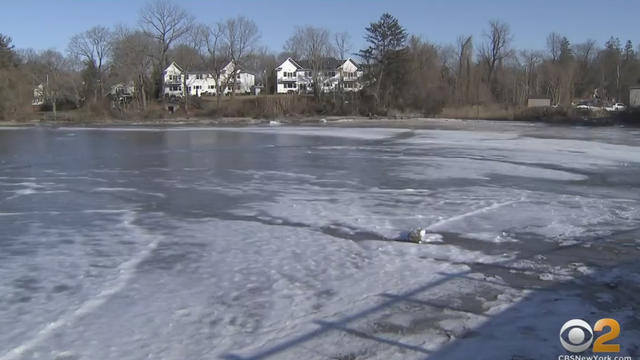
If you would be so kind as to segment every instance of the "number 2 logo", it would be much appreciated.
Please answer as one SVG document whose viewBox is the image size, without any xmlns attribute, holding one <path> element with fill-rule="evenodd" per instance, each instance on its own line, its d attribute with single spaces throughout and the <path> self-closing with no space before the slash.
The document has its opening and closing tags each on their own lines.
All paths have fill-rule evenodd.
<svg viewBox="0 0 640 360">
<path fill-rule="evenodd" d="M 620 352 L 620 344 L 608 344 L 606 343 L 615 339 L 619 337 L 620 331 L 620 326 L 618 322 L 613 319 L 608 318 L 606 319 L 601 319 L 596 322 L 593 328 L 594 331 L 597 332 L 603 331 L 605 328 L 609 328 L 609 332 L 602 335 L 595 340 L 593 348 L 593 352 L 597 353 L 608 352 Z"/>
<path fill-rule="evenodd" d="M 593 344 L 593 353 L 611 353 L 620 352 L 620 345 L 608 343 L 616 339 L 620 334 L 620 325 L 616 320 L 609 318 L 605 318 L 597 321 L 592 329 L 590 325 L 584 321 L 579 319 L 573 319 L 566 322 L 562 327 L 560 331 L 560 341 L 563 347 L 568 351 L 575 353 L 579 353 L 585 351 Z M 593 331 L 600 332 L 606 329 L 610 330 L 594 339 Z"/>
</svg>

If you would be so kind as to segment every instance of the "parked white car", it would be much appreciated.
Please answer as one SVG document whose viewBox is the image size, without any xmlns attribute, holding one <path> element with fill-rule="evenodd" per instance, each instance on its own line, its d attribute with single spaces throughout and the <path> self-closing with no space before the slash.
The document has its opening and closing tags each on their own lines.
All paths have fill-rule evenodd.
<svg viewBox="0 0 640 360">
<path fill-rule="evenodd" d="M 581 102 L 583 103 L 579 103 L 576 107 L 576 109 L 580 110 L 593 111 L 598 111 L 604 109 L 601 107 L 595 106 L 594 104 L 587 102 Z"/>
<path fill-rule="evenodd" d="M 622 103 L 616 103 L 611 106 L 607 107 L 605 107 L 606 110 L 612 112 L 616 112 L 625 111 L 627 106 Z"/>
</svg>

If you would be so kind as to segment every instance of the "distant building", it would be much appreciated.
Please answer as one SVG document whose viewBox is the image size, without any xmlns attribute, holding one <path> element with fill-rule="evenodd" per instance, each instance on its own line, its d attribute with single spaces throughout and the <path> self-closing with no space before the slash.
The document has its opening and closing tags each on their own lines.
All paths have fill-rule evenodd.
<svg viewBox="0 0 640 360">
<path fill-rule="evenodd" d="M 546 107 L 550 107 L 551 105 L 551 100 L 549 99 L 543 99 L 537 98 L 539 99 L 535 99 L 531 98 L 533 99 L 528 99 L 528 107 L 531 108 Z"/>
<path fill-rule="evenodd" d="M 185 93 L 185 75 L 186 77 L 186 93 L 192 96 L 200 96 L 207 95 L 212 96 L 217 95 L 217 89 L 215 76 L 206 70 L 200 69 L 191 70 L 187 73 L 177 63 L 173 62 L 163 72 L 164 83 L 163 96 L 169 96 L 182 97 Z M 222 90 L 223 95 L 230 94 L 232 91 L 237 94 L 249 94 L 252 88 L 255 84 L 255 75 L 242 70 L 235 72 L 235 79 L 229 79 L 228 76 L 234 73 L 234 62 L 229 62 L 221 71 L 219 80 L 224 88 Z"/>
<path fill-rule="evenodd" d="M 320 90 L 323 92 L 332 92 L 337 90 L 350 91 L 358 91 L 362 89 L 362 81 L 363 71 L 356 62 L 351 59 L 342 60 L 331 58 L 322 59 L 323 67 L 318 70 L 318 74 L 313 74 L 313 67 L 309 61 L 297 61 L 291 58 L 287 58 L 280 66 L 276 68 L 276 78 L 277 82 L 276 93 L 282 94 L 289 93 L 312 93 L 314 88 L 313 84 L 314 78 L 321 82 Z"/>
<path fill-rule="evenodd" d="M 633 86 L 635 87 L 630 87 L 629 106 L 637 108 L 640 107 L 640 86 Z"/>
<path fill-rule="evenodd" d="M 112 86 L 108 94 L 113 101 L 127 102 L 131 101 L 135 92 L 135 86 L 133 82 L 127 83 L 118 83 Z"/>
<path fill-rule="evenodd" d="M 263 92 L 264 88 L 264 87 L 260 85 L 256 85 L 251 88 L 251 94 L 254 95 L 258 95 Z"/>
<path fill-rule="evenodd" d="M 33 89 L 33 93 L 32 106 L 37 107 L 38 107 L 44 104 L 45 100 L 45 95 L 44 86 L 43 84 L 39 84 L 36 88 Z"/>
</svg>

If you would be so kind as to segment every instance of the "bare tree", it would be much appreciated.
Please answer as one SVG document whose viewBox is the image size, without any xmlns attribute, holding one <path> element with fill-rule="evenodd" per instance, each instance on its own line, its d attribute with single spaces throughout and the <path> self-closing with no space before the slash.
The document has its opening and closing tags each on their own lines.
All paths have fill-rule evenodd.
<svg viewBox="0 0 640 360">
<path fill-rule="evenodd" d="M 253 72 L 256 76 L 257 83 L 263 86 L 264 91 L 269 91 L 270 87 L 271 86 L 275 85 L 274 75 L 275 76 L 274 70 L 277 66 L 276 55 L 271 52 L 265 47 L 261 45 L 253 54 L 248 56 L 245 62 L 246 69 Z"/>
<path fill-rule="evenodd" d="M 582 43 L 575 45 L 573 51 L 576 57 L 579 62 L 588 63 L 594 60 L 597 50 L 596 43 L 593 39 L 589 39 Z"/>
<path fill-rule="evenodd" d="M 222 92 L 222 73 L 224 66 L 229 62 L 228 53 L 224 45 L 223 37 L 224 31 L 224 25 L 221 23 L 217 23 L 213 25 L 202 27 L 201 30 L 203 38 L 203 43 L 206 49 L 205 67 L 214 77 L 216 89 L 216 100 L 218 107 L 220 103 Z"/>
<path fill-rule="evenodd" d="M 152 61 L 152 55 L 156 50 L 156 45 L 147 35 L 140 31 L 136 31 L 124 28 L 121 28 L 114 37 L 113 48 L 113 69 L 117 76 L 118 80 L 122 81 L 126 83 L 133 82 L 135 89 L 135 94 L 143 110 L 146 111 L 147 105 L 147 95 L 148 79 L 151 73 Z"/>
<path fill-rule="evenodd" d="M 153 0 L 141 9 L 139 16 L 139 23 L 145 33 L 153 39 L 157 41 L 158 45 L 156 60 L 160 71 L 164 70 L 168 64 L 168 51 L 172 45 L 187 34 L 192 26 L 194 19 L 187 11 L 169 0 Z M 162 96 L 162 89 L 164 88 L 163 79 L 160 79 L 160 85 L 161 89 L 158 95 Z"/>
<path fill-rule="evenodd" d="M 352 49 L 351 38 L 348 32 L 340 32 L 335 34 L 334 35 L 334 44 L 337 54 L 340 59 L 345 59 Z"/>
<path fill-rule="evenodd" d="M 582 43 L 577 44 L 573 46 L 573 52 L 577 63 L 576 70 L 576 95 L 583 96 L 589 93 L 593 94 L 594 88 L 598 87 L 599 78 L 597 72 L 594 68 L 596 60 L 599 51 L 594 40 L 589 39 Z"/>
<path fill-rule="evenodd" d="M 523 65 L 525 73 L 525 77 L 524 98 L 527 99 L 532 96 L 537 96 L 539 91 L 538 76 L 538 66 L 540 65 L 544 58 L 543 54 L 539 51 L 523 50 L 520 54 L 521 61 Z"/>
<path fill-rule="evenodd" d="M 493 20 L 489 22 L 489 30 L 487 34 L 485 34 L 487 41 L 480 50 L 480 57 L 487 67 L 487 81 L 491 88 L 493 95 L 497 96 L 498 91 L 495 79 L 495 74 L 497 66 L 506 58 L 512 54 L 509 48 L 512 38 L 512 37 L 509 25 L 498 20 Z"/>
<path fill-rule="evenodd" d="M 247 56 L 253 53 L 256 48 L 258 41 L 260 37 L 257 25 L 253 21 L 242 16 L 229 19 L 222 23 L 222 34 L 221 38 L 223 47 L 227 53 L 231 66 L 224 75 L 225 87 L 230 88 L 232 97 L 235 92 L 236 75 L 245 67 L 244 63 Z"/>
<path fill-rule="evenodd" d="M 458 65 L 456 83 L 456 98 L 459 104 L 466 103 L 469 101 L 471 81 L 471 71 L 473 47 L 473 43 L 472 36 L 460 36 L 457 40 Z"/>
<path fill-rule="evenodd" d="M 33 77 L 36 82 L 42 84 L 43 86 L 45 100 L 51 104 L 53 112 L 54 120 L 57 116 L 57 105 L 60 100 L 67 98 L 71 98 L 73 92 L 70 88 L 69 75 L 70 72 L 68 68 L 70 62 L 60 52 L 53 50 L 46 50 L 33 55 L 25 65 Z"/>
<path fill-rule="evenodd" d="M 548 35 L 546 40 L 547 46 L 547 50 L 549 53 L 553 62 L 559 61 L 561 52 L 562 42 L 563 36 L 555 32 L 553 32 Z"/>
<path fill-rule="evenodd" d="M 191 93 L 188 84 L 189 77 L 195 74 L 191 74 L 196 66 L 204 64 L 203 57 L 206 35 L 204 25 L 195 25 L 183 38 L 180 44 L 179 44 L 171 50 L 173 59 L 182 67 L 184 72 L 183 81 L 183 88 L 185 92 L 184 103 L 185 111 L 188 112 Z"/>
<path fill-rule="evenodd" d="M 285 42 L 285 51 L 295 54 L 299 56 L 298 60 L 302 59 L 308 61 L 311 67 L 311 77 L 313 89 L 316 96 L 320 95 L 323 79 L 320 73 L 322 69 L 326 68 L 326 62 L 329 57 L 335 54 L 335 50 L 330 41 L 329 30 L 311 26 L 296 27 L 293 35 Z"/>
<path fill-rule="evenodd" d="M 99 92 L 101 99 L 104 95 L 105 65 L 111 53 L 112 41 L 112 33 L 108 28 L 101 26 L 96 26 L 82 33 L 77 34 L 72 37 L 68 46 L 68 51 L 71 56 L 79 59 L 84 62 L 87 66 L 91 66 L 96 70 L 97 74 L 93 88 L 94 92 L 94 102 L 97 102 Z"/>
</svg>

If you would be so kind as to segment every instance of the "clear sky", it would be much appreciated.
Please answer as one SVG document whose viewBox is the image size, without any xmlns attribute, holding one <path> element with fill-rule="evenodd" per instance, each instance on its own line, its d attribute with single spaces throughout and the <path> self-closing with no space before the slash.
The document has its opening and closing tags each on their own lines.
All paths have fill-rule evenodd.
<svg viewBox="0 0 640 360">
<path fill-rule="evenodd" d="M 360 48 L 365 27 L 386 11 L 397 17 L 410 33 L 418 34 L 431 41 L 442 44 L 451 43 L 461 34 L 472 34 L 476 40 L 483 35 L 488 20 L 496 18 L 510 23 L 514 36 L 514 44 L 517 48 L 544 49 L 546 35 L 553 30 L 565 35 L 574 43 L 590 38 L 596 40 L 600 46 L 612 35 L 619 37 L 623 43 L 630 38 L 636 47 L 640 39 L 640 0 L 383 0 L 293 0 L 175 0 L 193 14 L 200 22 L 209 23 L 232 16 L 243 15 L 254 20 L 260 28 L 262 44 L 275 51 L 282 51 L 282 46 L 296 25 L 322 26 L 336 32 L 346 31 L 351 34 L 354 48 Z M 17 48 L 55 48 L 64 52 L 70 36 L 98 24 L 109 26 L 119 24 L 136 25 L 139 10 L 147 0 L 3 0 L 0 32 L 12 37 Z"/>
</svg>

